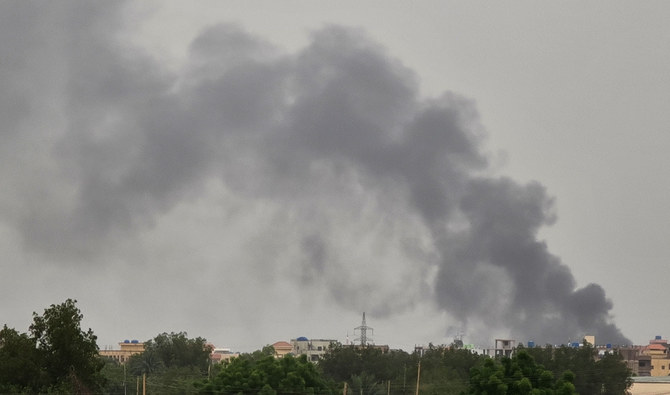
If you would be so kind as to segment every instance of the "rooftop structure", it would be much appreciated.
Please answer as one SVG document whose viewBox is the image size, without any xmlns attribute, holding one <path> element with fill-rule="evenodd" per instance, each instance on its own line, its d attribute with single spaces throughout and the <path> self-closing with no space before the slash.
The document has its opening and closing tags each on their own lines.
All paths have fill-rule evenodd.
<svg viewBox="0 0 670 395">
<path fill-rule="evenodd" d="M 124 340 L 123 342 L 119 342 L 119 349 L 107 350 L 100 350 L 99 353 L 101 356 L 108 357 L 124 365 L 132 355 L 138 354 L 144 352 L 144 343 L 140 342 L 137 340 Z"/>
</svg>

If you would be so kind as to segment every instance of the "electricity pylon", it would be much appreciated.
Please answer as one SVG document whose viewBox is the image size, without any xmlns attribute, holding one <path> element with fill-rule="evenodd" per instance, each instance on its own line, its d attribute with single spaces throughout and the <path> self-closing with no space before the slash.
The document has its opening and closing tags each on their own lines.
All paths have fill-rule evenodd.
<svg viewBox="0 0 670 395">
<path fill-rule="evenodd" d="M 373 339 L 369 338 L 368 338 L 367 334 L 368 330 L 372 333 L 373 333 L 374 329 L 366 324 L 365 312 L 363 312 L 362 325 L 355 328 L 354 327 L 354 332 L 358 330 L 360 335 L 360 337 L 355 339 L 355 341 L 360 341 L 361 346 L 365 346 L 369 343 L 367 342 L 369 341 L 373 343 Z"/>
</svg>

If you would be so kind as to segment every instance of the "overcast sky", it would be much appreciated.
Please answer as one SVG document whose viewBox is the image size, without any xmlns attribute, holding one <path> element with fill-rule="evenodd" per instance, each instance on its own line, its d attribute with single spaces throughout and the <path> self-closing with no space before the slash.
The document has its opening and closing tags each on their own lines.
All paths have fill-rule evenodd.
<svg viewBox="0 0 670 395">
<path fill-rule="evenodd" d="M 376 343 L 409 350 L 416 344 L 447 343 L 461 331 L 466 342 L 486 345 L 501 337 L 562 344 L 595 333 L 597 342 L 644 344 L 655 335 L 670 336 L 670 319 L 662 313 L 667 287 L 670 225 L 668 163 L 670 112 L 670 6 L 665 2 L 429 2 L 200 1 L 195 5 L 178 2 L 14 2 L 0 2 L 0 139 L 0 275 L 1 323 L 27 332 L 33 312 L 74 297 L 103 349 L 125 339 L 147 340 L 162 332 L 179 331 L 206 338 L 217 346 L 246 351 L 300 336 L 353 341 L 364 310 Z"/>
</svg>

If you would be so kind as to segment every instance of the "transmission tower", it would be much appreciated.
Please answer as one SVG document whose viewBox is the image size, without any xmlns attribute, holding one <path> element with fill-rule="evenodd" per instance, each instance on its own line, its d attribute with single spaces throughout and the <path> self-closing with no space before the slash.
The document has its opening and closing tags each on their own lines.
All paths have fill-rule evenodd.
<svg viewBox="0 0 670 395">
<path fill-rule="evenodd" d="M 368 329 L 372 334 L 374 329 L 371 327 L 367 326 L 365 316 L 365 312 L 363 312 L 362 325 L 355 328 L 354 327 L 354 332 L 359 331 L 360 337 L 355 339 L 355 341 L 360 341 L 361 346 L 366 346 L 368 343 L 368 341 L 374 343 L 373 339 L 368 337 L 367 335 Z"/>
</svg>

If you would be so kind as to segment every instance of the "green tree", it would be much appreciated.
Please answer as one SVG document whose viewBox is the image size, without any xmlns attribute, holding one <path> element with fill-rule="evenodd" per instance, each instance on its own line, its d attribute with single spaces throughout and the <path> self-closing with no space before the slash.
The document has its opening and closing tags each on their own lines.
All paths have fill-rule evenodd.
<svg viewBox="0 0 670 395">
<path fill-rule="evenodd" d="M 208 370 L 211 348 L 203 337 L 189 338 L 185 332 L 159 334 L 153 339 L 145 342 L 145 353 L 155 354 L 156 357 L 165 368 L 176 367 L 195 367 L 204 372 Z"/>
<path fill-rule="evenodd" d="M 128 365 L 130 373 L 134 376 L 151 375 L 158 372 L 164 367 L 164 363 L 155 350 L 151 349 L 148 349 L 141 353 L 133 355 L 128 359 Z"/>
<path fill-rule="evenodd" d="M 576 393 L 585 394 L 605 393 L 610 394 L 625 394 L 627 390 L 632 384 L 630 371 L 621 357 L 615 353 L 607 353 L 599 357 L 596 349 L 591 345 L 585 342 L 581 347 L 571 347 L 563 346 L 555 348 L 549 346 L 544 348 L 531 348 L 524 350 L 530 354 L 541 364 L 549 370 L 557 377 L 563 377 L 565 371 L 570 371 L 571 381 L 563 381 L 570 384 L 566 387 L 574 386 Z"/>
<path fill-rule="evenodd" d="M 132 378 L 147 375 L 147 391 L 155 393 L 168 394 L 182 394 L 197 393 L 197 385 L 207 376 L 210 365 L 210 358 L 211 348 L 203 337 L 189 338 L 186 332 L 170 333 L 162 333 L 144 343 L 145 349 L 142 353 L 131 356 L 128 362 L 128 370 Z"/>
<path fill-rule="evenodd" d="M 473 368 L 470 375 L 470 384 L 468 394 L 494 395 L 506 395 L 508 387 L 504 382 L 504 372 L 501 364 L 492 359 L 487 359 L 482 366 Z"/>
<path fill-rule="evenodd" d="M 467 389 L 467 384 L 469 379 L 470 369 L 483 363 L 483 357 L 468 350 L 451 347 L 437 346 L 433 346 L 428 349 L 421 358 L 421 393 L 426 394 L 459 394 Z M 416 375 L 412 375 L 414 381 Z"/>
<path fill-rule="evenodd" d="M 403 351 L 391 351 L 384 354 L 380 349 L 373 347 L 357 347 L 334 344 L 325 354 L 318 364 L 324 376 L 337 382 L 349 382 L 352 377 L 360 376 L 375 377 L 380 383 L 390 380 L 400 383 L 407 378 L 406 374 L 408 369 L 412 371 L 417 364 L 418 359 Z"/>
<path fill-rule="evenodd" d="M 352 394 L 359 395 L 357 394 L 366 395 L 380 395 L 384 392 L 381 383 L 376 379 L 374 375 L 364 372 L 359 375 L 355 375 L 351 377 L 350 384 L 350 390 Z"/>
<path fill-rule="evenodd" d="M 37 348 L 37 354 L 42 373 L 39 377 L 41 388 L 55 388 L 71 392 L 89 392 L 97 390 L 104 384 L 104 377 L 99 373 L 105 364 L 98 354 L 97 338 L 90 328 L 86 331 L 82 330 L 81 323 L 83 316 L 76 306 L 76 300 L 68 299 L 64 303 L 48 307 L 41 316 L 33 312 L 33 323 L 29 329 Z"/>
<path fill-rule="evenodd" d="M 106 395 L 124 395 L 131 386 L 131 384 L 128 380 L 128 376 L 126 370 L 128 365 L 123 365 L 111 358 L 104 358 L 105 363 L 101 373 L 105 378 L 105 385 L 101 392 Z"/>
<path fill-rule="evenodd" d="M 524 349 L 511 358 L 502 358 L 498 360 L 487 359 L 482 366 L 474 367 L 471 371 L 468 393 L 480 395 L 503 395 L 508 394 L 531 395 L 552 395 L 556 394 L 571 395 L 575 393 L 573 383 L 574 375 L 565 374 L 561 380 L 555 382 L 554 375 L 551 371 L 536 363 L 533 357 Z"/>
<path fill-rule="evenodd" d="M 304 355 L 296 358 L 290 355 L 277 359 L 270 355 L 265 355 L 261 352 L 243 355 L 224 364 L 216 376 L 202 385 L 199 391 L 204 394 L 274 394 L 278 395 L 297 394 L 333 394 L 333 386 L 324 379 L 314 364 L 310 363 Z"/>
<path fill-rule="evenodd" d="M 25 389 L 36 388 L 40 369 L 37 358 L 35 341 L 26 334 L 17 332 L 15 329 L 10 329 L 5 324 L 3 328 L 0 332 L 0 393 L 11 393 L 20 392 Z"/>
<path fill-rule="evenodd" d="M 622 356 L 616 353 L 605 353 L 596 363 L 596 371 L 598 372 L 599 378 L 602 384 L 602 394 L 613 395 L 626 394 L 628 389 L 632 385 L 631 372 L 623 360 Z"/>
</svg>

